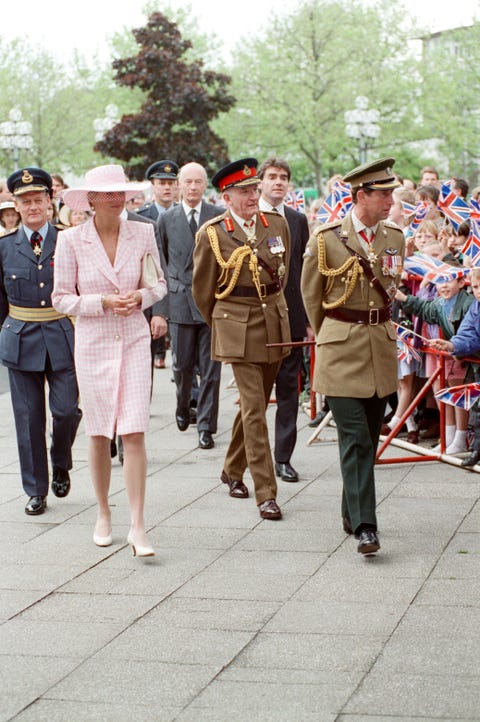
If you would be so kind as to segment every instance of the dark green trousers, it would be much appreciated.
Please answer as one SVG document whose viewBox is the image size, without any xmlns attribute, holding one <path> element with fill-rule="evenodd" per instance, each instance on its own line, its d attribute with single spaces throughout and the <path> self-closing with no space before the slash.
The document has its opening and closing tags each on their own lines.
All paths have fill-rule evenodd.
<svg viewBox="0 0 480 722">
<path fill-rule="evenodd" d="M 356 531 L 361 524 L 369 524 L 377 528 L 374 468 L 377 446 L 385 412 L 387 399 L 376 396 L 368 398 L 348 398 L 327 396 L 326 398 L 333 415 L 337 428 L 341 470 L 343 482 L 342 505 L 342 515 L 350 518 L 353 530 Z"/>
</svg>

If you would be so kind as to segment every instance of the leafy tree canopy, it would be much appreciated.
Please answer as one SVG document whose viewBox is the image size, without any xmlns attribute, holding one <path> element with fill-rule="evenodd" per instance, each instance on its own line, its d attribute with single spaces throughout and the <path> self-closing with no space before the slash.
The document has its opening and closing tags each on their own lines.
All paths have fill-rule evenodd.
<svg viewBox="0 0 480 722">
<path fill-rule="evenodd" d="M 168 157 L 181 164 L 194 160 L 210 168 L 216 167 L 228 158 L 227 146 L 220 136 L 209 125 L 220 113 L 225 113 L 236 103 L 229 91 L 230 79 L 227 75 L 204 69 L 202 60 L 188 59 L 187 54 L 192 48 L 191 41 L 183 39 L 177 25 L 162 14 L 156 12 L 151 14 L 145 27 L 133 30 L 133 35 L 139 48 L 137 55 L 113 60 L 114 80 L 119 86 L 143 90 L 144 98 L 139 112 L 125 115 L 94 148 L 101 153 L 126 162 L 130 178 L 143 177 L 145 170 L 153 160 Z"/>
</svg>

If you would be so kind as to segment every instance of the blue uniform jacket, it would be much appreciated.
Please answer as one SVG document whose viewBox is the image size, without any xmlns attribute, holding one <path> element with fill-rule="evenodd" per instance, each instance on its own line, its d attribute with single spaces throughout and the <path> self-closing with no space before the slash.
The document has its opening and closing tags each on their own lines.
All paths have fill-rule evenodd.
<svg viewBox="0 0 480 722">
<path fill-rule="evenodd" d="M 68 317 L 46 322 L 27 322 L 14 319 L 9 316 L 9 304 L 31 308 L 48 308 L 52 307 L 51 294 L 53 289 L 54 255 L 58 230 L 50 224 L 49 229 L 43 244 L 42 253 L 39 259 L 35 256 L 22 226 L 15 231 L 0 238 L 0 323 L 2 327 L 0 333 L 0 361 L 7 367 L 24 371 L 45 371 L 47 354 L 53 371 L 67 368 L 73 364 L 74 332 L 72 323 Z"/>
<path fill-rule="evenodd" d="M 471 305 L 460 325 L 457 332 L 450 340 L 454 345 L 454 355 L 459 356 L 473 356 L 480 353 L 480 303 L 476 299 Z"/>
</svg>

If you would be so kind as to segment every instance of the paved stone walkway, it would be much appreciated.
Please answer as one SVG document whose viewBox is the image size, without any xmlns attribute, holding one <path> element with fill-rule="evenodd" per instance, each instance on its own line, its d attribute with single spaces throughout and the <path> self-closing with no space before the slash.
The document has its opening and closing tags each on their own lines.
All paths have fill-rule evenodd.
<svg viewBox="0 0 480 722">
<path fill-rule="evenodd" d="M 63 501 L 50 495 L 48 513 L 37 518 L 24 515 L 9 394 L 0 395 L 0 665 L 0 719 L 36 722 L 124 722 L 367 722 L 455 720 L 480 720 L 480 475 L 436 462 L 385 465 L 377 468 L 378 505 L 382 550 L 376 557 L 362 558 L 356 552 L 356 542 L 341 531 L 339 473 L 335 427 L 327 427 L 317 443 L 308 447 L 308 417 L 300 414 L 298 443 L 293 462 L 302 477 L 298 484 L 279 483 L 279 500 L 285 516 L 279 523 L 260 520 L 253 500 L 232 500 L 219 479 L 237 397 L 236 389 L 228 387 L 229 367 L 223 368 L 220 424 L 215 450 L 198 450 L 195 426 L 181 434 L 174 423 L 174 387 L 169 369 L 155 371 L 151 426 L 148 438 L 147 524 L 158 555 L 148 562 L 134 559 L 126 543 L 128 510 L 119 461 L 114 461 L 112 491 L 114 546 L 101 550 L 92 544 L 95 504 L 87 466 L 87 442 L 82 426 L 75 445 L 72 493 Z"/>
</svg>

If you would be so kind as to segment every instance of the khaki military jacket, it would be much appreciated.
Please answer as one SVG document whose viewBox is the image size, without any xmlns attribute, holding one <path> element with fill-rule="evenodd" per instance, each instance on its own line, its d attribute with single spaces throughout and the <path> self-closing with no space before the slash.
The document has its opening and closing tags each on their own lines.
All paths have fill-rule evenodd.
<svg viewBox="0 0 480 722">
<path fill-rule="evenodd" d="M 262 265 L 262 260 L 275 273 L 283 277 L 283 287 L 287 281 L 290 246 L 289 230 L 285 219 L 277 213 L 265 212 L 256 215 L 255 239 L 250 244 L 244 231 L 228 212 L 208 221 L 197 231 L 195 248 L 192 291 L 195 302 L 206 322 L 212 328 L 212 359 L 225 362 L 240 362 L 274 363 L 290 353 L 290 347 L 268 349 L 266 343 L 290 343 L 290 334 L 288 312 L 283 289 L 260 298 L 257 292 L 254 296 L 243 297 L 230 294 L 219 300 L 214 294 L 224 291 L 234 277 L 236 289 L 256 289 L 250 266 L 250 255 L 246 255 L 242 262 L 234 269 L 222 269 L 222 263 L 227 262 L 236 250 L 248 246 L 258 261 L 258 271 L 262 292 L 273 282 L 272 277 Z"/>
<path fill-rule="evenodd" d="M 372 321 L 375 321 L 376 310 L 387 305 L 381 294 L 361 271 L 348 298 L 342 300 L 349 285 L 352 281 L 353 266 L 340 273 L 334 273 L 352 258 L 343 241 L 357 254 L 366 257 L 353 226 L 350 212 L 341 223 L 332 223 L 315 229 L 308 243 L 303 265 L 301 287 L 308 318 L 316 336 L 315 370 L 313 387 L 315 391 L 332 396 L 359 398 L 369 398 L 376 393 L 380 398 L 396 391 L 398 366 L 395 329 L 391 321 L 370 325 L 343 321 L 327 317 L 326 305 L 340 303 L 337 307 L 340 312 L 342 308 L 357 311 L 372 311 Z M 396 225 L 385 222 L 379 222 L 373 244 L 376 257 L 372 270 L 392 300 L 400 280 L 405 245 L 403 233 Z M 324 243 L 324 260 L 321 265 L 330 269 L 323 273 L 319 271 L 319 242 Z"/>
</svg>

